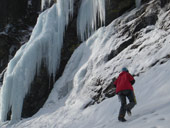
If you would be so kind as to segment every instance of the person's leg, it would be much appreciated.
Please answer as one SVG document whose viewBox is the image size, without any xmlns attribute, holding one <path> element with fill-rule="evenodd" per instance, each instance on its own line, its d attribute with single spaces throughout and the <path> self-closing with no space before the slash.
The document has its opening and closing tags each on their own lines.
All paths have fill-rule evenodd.
<svg viewBox="0 0 170 128">
<path fill-rule="evenodd" d="M 131 110 L 136 104 L 136 99 L 133 91 L 131 90 L 130 89 L 127 95 L 129 101 L 129 105 L 128 103 L 125 108 L 129 114 L 130 116 L 131 114 Z"/>
<path fill-rule="evenodd" d="M 126 96 L 120 93 L 119 95 L 118 93 L 119 98 L 121 102 L 121 105 L 119 113 L 118 120 L 123 121 L 127 121 L 123 118 L 125 117 L 126 109 L 125 110 L 126 102 Z"/>
</svg>

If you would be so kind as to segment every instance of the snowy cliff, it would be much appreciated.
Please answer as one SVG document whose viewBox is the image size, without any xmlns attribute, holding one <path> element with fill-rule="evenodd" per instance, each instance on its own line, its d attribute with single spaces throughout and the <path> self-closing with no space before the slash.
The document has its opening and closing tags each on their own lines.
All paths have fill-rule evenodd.
<svg viewBox="0 0 170 128">
<path fill-rule="evenodd" d="M 169 101 L 170 96 L 168 91 L 170 82 L 168 76 L 170 72 L 169 65 L 170 67 L 170 60 L 169 62 L 170 54 L 169 50 L 170 44 L 170 24 L 169 20 L 170 16 L 170 4 L 166 3 L 163 7 L 161 0 L 151 0 L 150 2 L 143 5 L 139 8 L 128 12 L 115 20 L 110 25 L 101 28 L 79 46 L 74 52 L 65 69 L 63 74 L 55 84 L 53 89 L 44 107 L 36 114 L 32 118 L 24 119 L 17 123 L 12 125 L 10 125 L 2 122 L 1 127 L 12 127 L 21 128 L 26 127 L 33 128 L 37 127 L 38 128 L 42 127 L 47 128 L 88 128 L 110 128 L 115 127 L 119 128 L 126 127 L 133 128 L 131 127 L 139 128 L 144 127 L 148 128 L 153 127 L 159 127 L 169 128 L 169 123 L 168 119 L 170 115 L 167 110 L 170 106 Z M 118 101 L 117 97 L 113 97 L 105 100 L 105 95 L 104 91 L 110 84 L 113 78 L 117 77 L 122 67 L 123 66 L 127 66 L 130 72 L 135 76 L 136 82 L 134 86 L 138 104 L 134 109 L 132 117 L 126 117 L 129 121 L 125 124 L 119 123 L 117 120 L 117 116 L 120 103 Z M 16 77 L 21 76 L 20 71 L 27 69 L 19 68 L 11 74 L 15 76 L 8 75 L 13 69 L 7 71 L 6 77 L 10 77 L 4 82 L 11 82 Z M 47 13 L 51 14 L 50 16 L 57 12 L 55 7 L 53 6 L 50 10 L 46 11 L 43 16 Z M 25 72 L 31 82 L 31 78 L 29 72 L 36 72 L 36 65 L 34 70 Z M 20 58 L 19 54 L 23 48 L 28 48 L 33 45 L 28 46 L 24 45 L 16 56 Z M 7 103 L 5 107 L 14 102 L 12 99 L 8 99 L 9 103 Z M 24 81 L 18 78 L 19 82 L 14 87 L 19 83 L 25 85 Z M 34 62 L 23 61 L 25 66 L 26 65 Z M 5 104 L 1 104 L 1 111 L 5 111 L 2 107 Z M 49 19 L 49 22 L 58 22 Z M 36 55 L 34 51 L 30 55 Z M 13 59 L 13 65 L 15 65 L 15 59 Z M 16 63 L 16 67 L 21 65 Z M 44 49 L 49 47 L 45 45 Z M 53 26 L 49 30 L 54 29 Z M 9 86 L 13 84 L 5 84 Z M 95 100 L 95 96 L 99 97 Z M 1 118 L 2 121 L 5 114 Z M 9 98 L 8 93 L 6 98 Z M 4 87 L 2 89 L 9 89 Z M 24 95 L 25 92 L 20 93 Z M 97 101 L 100 104 L 96 104 Z M 4 90 L 0 92 L 5 92 Z M 13 119 L 18 119 L 18 117 Z"/>
</svg>

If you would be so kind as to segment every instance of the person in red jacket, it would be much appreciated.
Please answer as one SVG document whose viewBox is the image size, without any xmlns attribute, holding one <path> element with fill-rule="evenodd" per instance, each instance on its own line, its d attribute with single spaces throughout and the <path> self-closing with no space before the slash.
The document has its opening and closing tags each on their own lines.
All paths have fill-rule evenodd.
<svg viewBox="0 0 170 128">
<path fill-rule="evenodd" d="M 124 122 L 127 120 L 124 118 L 127 111 L 128 116 L 129 115 L 131 115 L 131 109 L 136 105 L 136 101 L 134 93 L 133 86 L 132 86 L 135 82 L 135 80 L 132 75 L 131 75 L 126 67 L 124 67 L 123 69 L 122 67 L 122 72 L 121 72 L 116 80 L 115 79 L 114 85 L 116 88 L 116 94 L 118 94 L 118 96 L 121 102 L 121 105 L 118 118 L 119 121 Z M 126 97 L 128 98 L 129 102 L 127 105 L 126 101 Z"/>
</svg>

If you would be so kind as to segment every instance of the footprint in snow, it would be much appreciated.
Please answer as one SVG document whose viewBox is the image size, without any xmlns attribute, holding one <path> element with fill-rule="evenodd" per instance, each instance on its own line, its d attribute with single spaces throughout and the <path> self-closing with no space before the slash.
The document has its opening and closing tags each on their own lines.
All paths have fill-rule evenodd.
<svg viewBox="0 0 170 128">
<path fill-rule="evenodd" d="M 156 113 L 155 112 L 154 116 L 158 116 L 160 114 Z"/>
<path fill-rule="evenodd" d="M 157 120 L 164 121 L 165 119 L 165 118 L 161 118 Z"/>
<path fill-rule="evenodd" d="M 150 127 L 153 128 L 159 128 L 155 126 L 152 126 L 154 127 Z"/>
<path fill-rule="evenodd" d="M 149 118 L 144 117 L 143 120 L 147 120 Z"/>
</svg>

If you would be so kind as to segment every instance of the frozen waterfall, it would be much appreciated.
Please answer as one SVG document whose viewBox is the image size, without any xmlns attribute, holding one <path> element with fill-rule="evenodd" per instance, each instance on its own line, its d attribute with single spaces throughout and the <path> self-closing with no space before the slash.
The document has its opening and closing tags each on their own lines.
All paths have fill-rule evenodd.
<svg viewBox="0 0 170 128">
<path fill-rule="evenodd" d="M 41 0 L 41 10 L 45 9 L 46 7 L 50 7 L 49 6 L 52 1 L 53 0 Z"/>
<path fill-rule="evenodd" d="M 69 15 L 73 12 L 72 4 L 73 4 L 72 0 L 58 0 L 58 3 L 42 13 L 39 17 L 30 39 L 27 43 L 18 50 L 15 56 L 9 63 L 4 78 L 4 82 L 1 91 L 1 100 L 0 117 L 1 121 L 6 121 L 8 112 L 11 108 L 12 113 L 11 120 L 13 121 L 20 120 L 21 116 L 22 107 L 24 98 L 28 91 L 30 87 L 30 85 L 34 78 L 36 74 L 40 68 L 42 61 L 47 65 L 48 71 L 51 76 L 55 77 L 56 70 L 59 68 L 60 60 L 60 54 L 62 46 L 63 40 L 64 31 L 69 19 Z"/>
<path fill-rule="evenodd" d="M 101 25 L 105 23 L 105 0 L 82 0 L 81 6 L 79 12 L 77 20 L 77 29 L 78 35 L 79 35 L 81 40 L 85 40 L 88 37 L 96 30 L 97 26 L 97 25 Z"/>
<path fill-rule="evenodd" d="M 24 98 L 27 93 L 34 78 L 37 72 L 38 75 L 42 60 L 44 64 L 45 63 L 48 70 L 49 75 L 55 77 L 56 71 L 58 70 L 60 63 L 60 56 L 61 50 L 63 43 L 63 37 L 70 18 L 73 14 L 73 8 L 74 0 L 57 0 L 57 4 L 53 5 L 53 6 L 42 13 L 40 15 L 37 22 L 29 41 L 19 49 L 13 59 L 9 63 L 3 81 L 3 85 L 1 89 L 0 104 L 1 104 L 0 109 L 0 121 L 7 121 L 7 115 L 11 108 L 11 122 L 15 121 L 20 120 Z M 79 10 L 77 28 L 79 34 L 82 40 L 84 40 L 93 33 L 94 30 L 96 30 L 97 26 L 104 24 L 105 20 L 105 0 L 82 0 L 82 2 Z M 52 0 L 42 0 L 42 9 L 46 3 L 49 4 Z"/>
<path fill-rule="evenodd" d="M 141 4 L 141 0 L 136 0 L 136 7 L 139 8 Z"/>
</svg>

